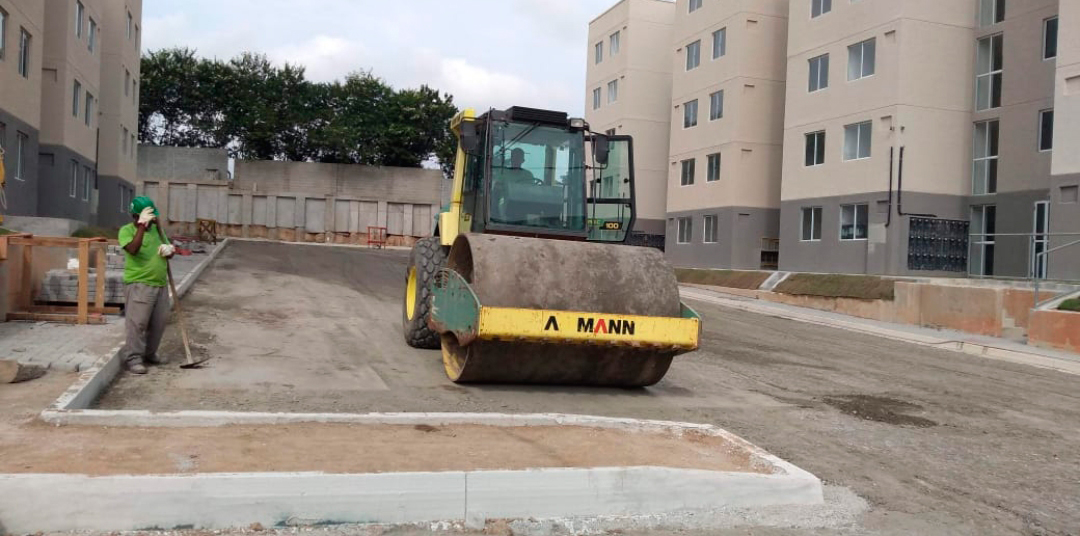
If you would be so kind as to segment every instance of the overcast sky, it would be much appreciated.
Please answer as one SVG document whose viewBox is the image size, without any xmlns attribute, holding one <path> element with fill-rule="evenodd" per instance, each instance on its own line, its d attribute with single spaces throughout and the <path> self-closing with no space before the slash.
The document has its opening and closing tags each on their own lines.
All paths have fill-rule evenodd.
<svg viewBox="0 0 1080 536">
<path fill-rule="evenodd" d="M 203 56 L 228 59 L 244 51 L 264 52 L 274 61 L 305 65 L 309 79 L 323 82 L 340 78 L 352 71 L 370 70 L 396 87 L 415 87 L 425 83 L 454 95 L 458 107 L 504 107 L 516 104 L 564 110 L 578 116 L 583 115 L 588 22 L 617 0 L 145 0 L 143 46 L 148 50 L 179 46 L 194 48 Z"/>
</svg>

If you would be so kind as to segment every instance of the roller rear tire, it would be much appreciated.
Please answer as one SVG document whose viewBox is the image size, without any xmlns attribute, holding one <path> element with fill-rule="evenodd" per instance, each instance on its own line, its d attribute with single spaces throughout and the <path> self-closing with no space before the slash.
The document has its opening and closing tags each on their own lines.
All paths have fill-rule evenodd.
<svg viewBox="0 0 1080 536">
<path fill-rule="evenodd" d="M 403 331 L 406 342 L 412 347 L 426 349 L 440 349 L 440 335 L 428 326 L 428 320 L 430 316 L 431 292 L 431 283 L 439 269 L 445 265 L 449 248 L 442 246 L 438 237 L 422 238 L 415 244 L 411 252 L 406 277 L 406 289 L 402 313 Z"/>
</svg>

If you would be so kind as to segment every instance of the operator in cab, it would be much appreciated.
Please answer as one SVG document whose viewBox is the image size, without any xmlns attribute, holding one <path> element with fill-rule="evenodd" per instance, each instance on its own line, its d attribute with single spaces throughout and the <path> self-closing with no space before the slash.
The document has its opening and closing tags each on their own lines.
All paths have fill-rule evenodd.
<svg viewBox="0 0 1080 536">
<path fill-rule="evenodd" d="M 175 254 L 175 250 L 158 226 L 158 211 L 150 197 L 140 196 L 132 200 L 129 211 L 134 221 L 119 229 L 118 241 L 125 254 L 124 278 L 126 342 L 122 350 L 122 357 L 127 370 L 134 374 L 147 374 L 146 364 L 156 365 L 167 364 L 168 358 L 157 354 L 168 318 L 170 306 L 167 288 L 168 284 L 167 261 Z"/>
</svg>

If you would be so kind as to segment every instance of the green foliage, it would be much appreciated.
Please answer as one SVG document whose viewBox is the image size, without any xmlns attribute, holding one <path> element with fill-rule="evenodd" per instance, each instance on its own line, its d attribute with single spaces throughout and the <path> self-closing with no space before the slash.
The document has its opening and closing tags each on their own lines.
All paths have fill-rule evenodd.
<svg viewBox="0 0 1080 536">
<path fill-rule="evenodd" d="M 0 227 L 0 236 L 11 234 L 15 234 L 15 232 L 4 228 Z"/>
<path fill-rule="evenodd" d="M 142 59 L 142 86 L 139 125 L 140 139 L 155 145 L 227 148 L 232 156 L 245 159 L 282 160 L 416 167 L 435 157 L 446 168 L 453 165 L 454 139 L 447 125 L 457 110 L 452 98 L 424 85 L 417 89 L 397 90 L 369 72 L 355 72 L 342 81 L 320 84 L 306 80 L 303 66 L 274 66 L 264 55 L 245 53 L 227 62 L 196 57 L 194 50 L 179 48 L 151 52 Z"/>
<path fill-rule="evenodd" d="M 770 276 L 772 272 L 754 271 L 716 270 L 696 269 L 676 268 L 676 274 L 679 282 L 743 289 L 758 289 Z"/>
<path fill-rule="evenodd" d="M 71 237 L 82 238 L 96 238 L 117 239 L 119 228 L 107 228 L 92 226 L 84 226 L 72 233 Z"/>
<path fill-rule="evenodd" d="M 1063 301 L 1058 308 L 1060 310 L 1075 312 L 1080 312 L 1080 299 L 1075 298 L 1071 298 Z"/>
<path fill-rule="evenodd" d="M 792 275 L 775 287 L 774 292 L 787 294 L 826 297 L 838 297 L 871 300 L 893 300 L 895 295 L 895 280 L 872 276 L 831 274 L 818 274 L 804 273 Z"/>
</svg>

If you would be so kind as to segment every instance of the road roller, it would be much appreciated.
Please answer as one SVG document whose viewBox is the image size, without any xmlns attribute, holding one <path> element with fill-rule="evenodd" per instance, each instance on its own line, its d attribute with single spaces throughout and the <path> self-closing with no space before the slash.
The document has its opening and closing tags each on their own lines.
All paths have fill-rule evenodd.
<svg viewBox="0 0 1080 536">
<path fill-rule="evenodd" d="M 402 316 L 405 341 L 415 348 L 441 349 L 445 370 L 451 381 L 463 383 L 514 383 L 637 387 L 653 385 L 664 377 L 675 356 L 699 348 L 700 316 L 680 300 L 675 272 L 659 250 L 630 245 L 636 215 L 632 137 L 592 132 L 586 122 L 559 112 L 514 106 L 506 110 L 490 110 L 479 116 L 470 108 L 457 114 L 450 123 L 457 145 L 451 201 L 434 219 L 433 236 L 417 241 L 410 254 Z"/>
</svg>

